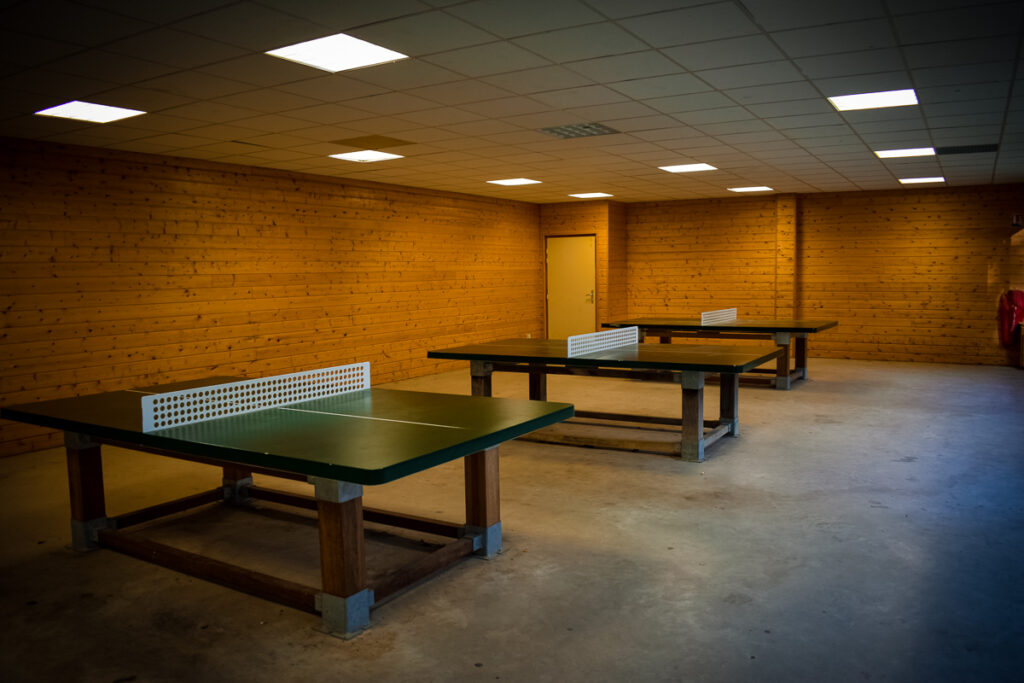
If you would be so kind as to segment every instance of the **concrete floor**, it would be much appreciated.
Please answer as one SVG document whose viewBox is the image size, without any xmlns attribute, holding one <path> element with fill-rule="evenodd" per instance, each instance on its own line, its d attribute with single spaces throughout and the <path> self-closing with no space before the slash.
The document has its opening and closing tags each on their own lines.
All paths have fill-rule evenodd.
<svg viewBox="0 0 1024 683">
<path fill-rule="evenodd" d="M 661 456 L 513 442 L 501 447 L 504 550 L 495 560 L 470 559 L 374 609 L 371 629 L 348 641 L 319 633 L 318 618 L 105 550 L 80 555 L 70 551 L 64 457 L 59 449 L 0 460 L 0 507 L 3 532 L 0 560 L 0 677 L 5 681 L 512 681 L 1018 681 L 1024 666 L 1024 374 L 1015 369 L 811 359 L 812 378 L 789 392 L 744 387 L 740 395 L 741 436 L 715 445 L 702 465 Z M 104 458 L 111 514 L 218 485 L 216 469 L 109 448 Z M 548 396 L 584 407 L 634 410 L 641 404 L 664 416 L 678 411 L 678 387 L 593 378 L 551 377 Z M 460 521 L 462 467 L 454 463 L 390 485 L 366 489 L 366 504 Z M 316 573 L 312 526 L 297 525 L 295 552 L 274 552 L 269 531 L 254 540 L 288 571 Z M 248 522 L 226 527 L 208 519 L 182 532 L 200 545 L 245 553 Z M 396 388 L 468 393 L 468 370 L 395 383 Z M 495 395 L 526 396 L 525 377 L 496 374 Z M 707 415 L 717 415 L 717 390 L 708 387 Z"/>
</svg>

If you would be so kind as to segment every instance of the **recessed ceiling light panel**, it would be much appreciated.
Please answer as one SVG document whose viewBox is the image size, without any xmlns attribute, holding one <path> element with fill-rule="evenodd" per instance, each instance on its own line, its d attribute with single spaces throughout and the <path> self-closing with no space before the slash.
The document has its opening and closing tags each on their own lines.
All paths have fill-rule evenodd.
<svg viewBox="0 0 1024 683">
<path fill-rule="evenodd" d="M 404 158 L 402 155 L 393 154 L 374 150 L 362 150 L 360 151 L 328 155 L 332 158 L 355 162 L 365 163 Z"/>
<path fill-rule="evenodd" d="M 752 186 L 748 187 L 726 188 L 730 191 L 735 192 L 758 192 L 773 191 L 773 188 L 766 186 Z"/>
<path fill-rule="evenodd" d="M 80 120 L 98 123 L 106 123 L 145 114 L 145 111 L 124 108 L 79 101 L 71 101 L 66 103 L 35 112 L 36 115 Z"/>
<path fill-rule="evenodd" d="M 916 105 L 918 102 L 915 91 L 911 89 L 898 90 L 856 94 L 828 97 L 828 101 L 839 111 L 858 110 Z"/>
<path fill-rule="evenodd" d="M 526 178 L 510 178 L 508 179 L 495 180 L 487 181 L 488 183 L 506 186 L 512 186 L 534 184 L 539 184 L 541 181 L 534 180 Z"/>
<path fill-rule="evenodd" d="M 611 197 L 614 195 L 610 194 L 601 192 L 595 192 L 591 193 L 584 193 L 570 194 L 569 196 L 582 199 L 601 198 Z"/>
<path fill-rule="evenodd" d="M 659 169 L 672 173 L 684 173 L 706 171 L 717 170 L 715 167 L 705 163 L 696 163 L 694 164 L 690 164 L 674 165 L 659 167 Z"/>
<path fill-rule="evenodd" d="M 269 51 L 266 54 L 302 64 L 333 73 L 353 69 L 401 60 L 409 56 L 339 32 L 339 34 L 329 36 Z"/>
<path fill-rule="evenodd" d="M 934 183 L 945 183 L 945 178 L 940 176 L 938 177 L 929 177 L 907 178 L 900 178 L 899 181 L 902 184 L 911 184 Z"/>
<path fill-rule="evenodd" d="M 894 149 L 890 150 L 875 150 L 875 154 L 880 158 L 899 158 L 910 157 L 931 156 L 935 155 L 935 149 L 931 147 L 923 148 Z"/>
</svg>

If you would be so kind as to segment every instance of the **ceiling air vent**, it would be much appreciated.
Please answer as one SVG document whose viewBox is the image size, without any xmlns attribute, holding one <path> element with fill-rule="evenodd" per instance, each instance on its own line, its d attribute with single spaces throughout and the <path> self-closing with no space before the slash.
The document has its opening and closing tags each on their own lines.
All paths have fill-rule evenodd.
<svg viewBox="0 0 1024 683">
<path fill-rule="evenodd" d="M 614 134 L 621 132 L 599 123 L 581 123 L 538 129 L 542 132 L 563 139 L 586 137 Z"/>
<path fill-rule="evenodd" d="M 984 144 L 980 145 L 967 145 L 957 146 L 935 147 L 935 155 L 952 155 L 961 154 L 984 153 L 990 153 L 998 150 L 998 144 Z"/>
</svg>

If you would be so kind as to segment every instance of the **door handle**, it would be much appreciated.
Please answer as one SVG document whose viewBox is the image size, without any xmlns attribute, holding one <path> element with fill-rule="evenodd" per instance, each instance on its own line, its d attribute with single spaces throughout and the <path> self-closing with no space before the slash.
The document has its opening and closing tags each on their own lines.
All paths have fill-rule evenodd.
<svg viewBox="0 0 1024 683">
<path fill-rule="evenodd" d="M 585 301 L 588 303 L 594 303 L 595 301 L 594 297 L 595 293 L 594 290 L 590 290 L 590 292 L 589 293 L 585 295 Z"/>
</svg>

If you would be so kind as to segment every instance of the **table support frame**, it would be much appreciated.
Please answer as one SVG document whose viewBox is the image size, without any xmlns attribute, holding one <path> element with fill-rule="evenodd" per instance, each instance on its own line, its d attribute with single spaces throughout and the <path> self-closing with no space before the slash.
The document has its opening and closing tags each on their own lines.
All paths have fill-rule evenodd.
<svg viewBox="0 0 1024 683">
<path fill-rule="evenodd" d="M 370 625 L 370 612 L 377 603 L 473 554 L 492 557 L 502 549 L 498 475 L 498 447 L 465 456 L 466 523 L 460 524 L 362 507 L 363 485 L 316 477 L 309 478 L 316 495 L 308 496 L 254 486 L 252 473 L 296 480 L 307 480 L 303 475 L 102 439 L 66 431 L 65 442 L 71 507 L 72 549 L 83 552 L 107 548 L 304 611 L 320 614 L 323 631 L 343 637 L 352 637 Z M 226 504 L 245 509 L 258 499 L 317 511 L 322 586 L 307 586 L 194 553 L 146 538 L 142 532 L 126 533 L 122 530 L 212 503 Z M 221 487 L 114 516 L 106 514 L 101 448 L 104 444 L 222 467 Z M 364 539 L 364 521 L 433 534 L 452 539 L 432 552 L 373 581 L 367 579 Z"/>
</svg>

